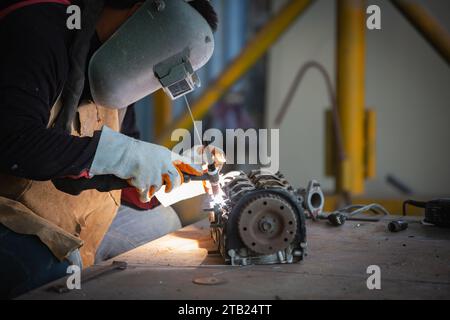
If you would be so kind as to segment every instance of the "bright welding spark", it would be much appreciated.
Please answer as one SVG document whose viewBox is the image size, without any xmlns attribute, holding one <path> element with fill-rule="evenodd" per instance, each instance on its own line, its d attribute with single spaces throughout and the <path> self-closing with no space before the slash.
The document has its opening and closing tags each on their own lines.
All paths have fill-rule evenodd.
<svg viewBox="0 0 450 320">
<path fill-rule="evenodd" d="M 214 206 L 219 205 L 221 206 L 225 204 L 227 196 L 220 186 L 219 190 L 219 194 L 215 195 L 213 195 L 211 191 L 209 194 L 209 201 L 207 202 L 211 208 L 216 207 Z M 219 185 L 222 186 L 224 185 L 224 177 L 221 173 L 220 176 Z M 211 187 L 208 182 L 207 184 L 209 189 L 211 189 Z"/>
<path fill-rule="evenodd" d="M 209 203 L 211 207 L 213 207 L 217 205 L 224 205 L 225 203 L 226 196 L 222 189 L 220 189 L 220 191 L 218 195 L 211 195 L 211 199 L 210 203 Z"/>
</svg>

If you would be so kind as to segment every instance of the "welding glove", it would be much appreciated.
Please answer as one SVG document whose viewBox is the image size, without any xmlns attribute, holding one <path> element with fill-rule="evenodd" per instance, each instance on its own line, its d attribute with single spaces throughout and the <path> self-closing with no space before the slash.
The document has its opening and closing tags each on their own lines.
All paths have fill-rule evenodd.
<svg viewBox="0 0 450 320">
<path fill-rule="evenodd" d="M 202 171 L 201 166 L 195 164 L 188 158 L 177 154 L 162 146 L 148 143 L 131 138 L 104 126 L 102 130 L 100 140 L 97 149 L 90 171 L 90 176 L 105 175 L 114 175 L 122 179 L 127 180 L 130 185 L 136 188 L 140 196 L 140 201 L 147 204 L 151 200 L 154 194 L 163 186 L 165 186 L 165 191 L 170 192 L 181 185 L 184 181 L 183 177 L 183 173 L 191 175 L 202 176 Z"/>
</svg>

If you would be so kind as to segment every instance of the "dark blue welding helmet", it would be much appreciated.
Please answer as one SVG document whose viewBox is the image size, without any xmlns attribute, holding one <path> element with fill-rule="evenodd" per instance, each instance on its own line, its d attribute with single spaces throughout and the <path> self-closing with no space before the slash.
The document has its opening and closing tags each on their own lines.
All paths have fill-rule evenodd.
<svg viewBox="0 0 450 320">
<path fill-rule="evenodd" d="M 161 88 L 173 99 L 179 98 L 192 91 L 201 83 L 195 72 L 207 63 L 214 51 L 214 44 L 213 31 L 202 15 L 184 0 L 147 0 L 118 30 L 112 37 L 105 42 L 93 56 L 89 64 L 89 76 L 92 95 L 95 102 L 104 106 L 117 109 L 124 108 Z"/>
</svg>

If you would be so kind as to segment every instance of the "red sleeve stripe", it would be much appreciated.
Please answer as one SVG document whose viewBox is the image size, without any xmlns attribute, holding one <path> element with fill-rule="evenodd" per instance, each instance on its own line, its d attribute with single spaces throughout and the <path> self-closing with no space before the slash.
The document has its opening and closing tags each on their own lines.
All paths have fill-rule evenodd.
<svg viewBox="0 0 450 320">
<path fill-rule="evenodd" d="M 72 179 L 76 180 L 81 179 L 83 178 L 88 179 L 92 178 L 89 173 L 89 169 L 88 171 L 87 169 L 83 171 L 78 175 L 67 176 L 66 178 L 71 179 Z"/>
<path fill-rule="evenodd" d="M 17 10 L 28 6 L 36 4 L 49 3 L 54 3 L 58 4 L 71 5 L 71 1 L 67 0 L 26 0 L 11 5 L 0 11 L 0 20 L 4 18 L 8 15 Z"/>
</svg>

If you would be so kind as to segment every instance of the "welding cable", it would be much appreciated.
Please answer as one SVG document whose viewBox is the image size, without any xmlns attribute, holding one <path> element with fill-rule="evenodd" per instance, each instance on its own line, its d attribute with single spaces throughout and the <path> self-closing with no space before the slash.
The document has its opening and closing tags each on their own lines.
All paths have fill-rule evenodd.
<svg viewBox="0 0 450 320">
<path fill-rule="evenodd" d="M 411 200 L 408 200 L 404 202 L 402 208 L 403 206 L 403 216 L 406 216 L 407 214 L 407 210 L 406 212 L 407 205 L 410 205 L 418 208 L 422 208 L 425 209 L 427 205 L 427 202 Z"/>
<path fill-rule="evenodd" d="M 382 218 L 377 218 L 357 217 L 357 215 L 369 211 L 371 211 L 378 215 L 386 216 L 390 215 L 386 209 L 380 205 L 376 204 L 372 204 L 368 205 L 351 205 L 335 211 L 327 215 L 320 215 L 318 219 L 324 220 L 328 220 L 331 225 L 338 227 L 344 225 L 346 221 L 351 221 L 374 222 L 378 222 L 382 220 Z"/>
<path fill-rule="evenodd" d="M 364 212 L 371 211 L 377 214 L 381 214 L 387 216 L 391 214 L 382 206 L 378 204 L 371 204 L 367 205 L 350 205 L 338 211 L 343 212 L 350 214 L 351 217 Z"/>
<path fill-rule="evenodd" d="M 351 205 L 338 210 L 334 212 L 327 216 L 320 216 L 320 219 L 330 221 L 332 225 L 337 226 L 341 226 L 347 221 L 375 222 L 379 222 L 383 220 L 387 217 L 391 215 L 387 209 L 382 206 L 378 204 L 372 204 L 368 205 Z M 428 225 L 426 221 L 423 220 L 419 221 L 408 219 L 410 220 L 392 220 L 392 218 L 386 218 L 387 221 L 395 222 L 399 222 L 399 221 L 413 224 L 417 224 Z M 373 211 L 372 212 L 378 215 L 384 215 L 380 218 L 376 218 L 358 217 L 358 215 L 369 211 Z M 405 201 L 404 206 L 408 204 L 420 207 L 424 207 L 426 204 L 426 202 L 407 200 L 409 201 Z"/>
<path fill-rule="evenodd" d="M 338 156 L 336 160 L 338 165 L 344 161 L 346 157 L 343 145 L 342 133 L 341 129 L 338 106 L 335 91 L 333 87 L 331 78 L 325 67 L 321 64 L 315 61 L 308 61 L 299 70 L 285 98 L 278 114 L 274 121 L 274 125 L 279 128 L 285 117 L 291 105 L 297 91 L 307 72 L 311 69 L 317 69 L 323 77 L 325 81 L 332 111 L 333 119 L 333 126 L 335 138 L 336 148 L 338 152 Z"/>
<path fill-rule="evenodd" d="M 351 205 L 343 208 L 336 211 L 326 218 L 332 222 L 332 224 L 334 219 L 342 220 L 338 223 L 333 224 L 337 226 L 344 224 L 346 220 L 351 221 L 378 222 L 383 218 L 369 218 L 357 217 L 357 215 L 370 211 L 378 215 L 389 216 L 390 214 L 384 207 L 378 204 L 371 204 L 369 205 Z"/>
</svg>

